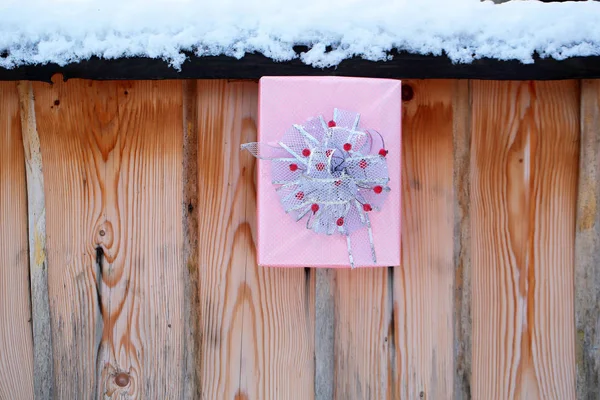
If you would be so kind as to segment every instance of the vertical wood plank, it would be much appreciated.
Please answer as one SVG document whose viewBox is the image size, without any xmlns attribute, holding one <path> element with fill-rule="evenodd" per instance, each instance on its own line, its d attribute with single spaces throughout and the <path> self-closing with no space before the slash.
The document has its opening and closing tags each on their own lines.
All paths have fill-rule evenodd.
<svg viewBox="0 0 600 400">
<path fill-rule="evenodd" d="M 202 320 L 201 351 L 203 356 L 202 385 L 202 399 L 226 398 L 247 399 L 311 399 L 314 395 L 314 279 L 302 269 L 267 269 L 256 266 L 255 242 L 256 212 L 254 158 L 240 151 L 240 143 L 256 140 L 257 84 L 249 82 L 202 81 L 198 83 L 198 198 L 200 301 Z"/>
<path fill-rule="evenodd" d="M 34 386 L 35 396 L 42 398 L 52 397 L 54 393 L 52 360 L 53 356 L 51 333 L 50 308 L 48 294 L 48 270 L 46 240 L 46 217 L 43 166 L 39 135 L 37 131 L 33 92 L 31 83 L 22 81 L 18 83 L 21 121 L 22 129 L 27 181 L 28 215 L 29 254 L 30 274 L 31 301 L 33 324 L 34 366 Z"/>
<path fill-rule="evenodd" d="M 336 272 L 332 269 L 320 269 L 312 272 L 316 274 L 315 317 L 315 399 L 320 400 L 333 400 L 334 396 L 335 376 L 335 293 L 336 284 L 335 282 Z"/>
<path fill-rule="evenodd" d="M 186 267 L 184 271 L 185 315 L 185 362 L 186 368 L 184 394 L 185 399 L 199 399 L 201 395 L 201 379 L 203 367 L 199 339 L 202 317 L 199 298 L 198 247 L 199 242 L 198 231 L 198 214 L 197 210 L 198 200 L 198 165 L 197 82 L 193 80 L 183 81 L 183 163 L 182 174 L 183 190 L 182 219 L 184 240 L 183 247 L 183 262 Z"/>
<path fill-rule="evenodd" d="M 19 100 L 16 84 L 12 82 L 0 82 L 0 303 L 0 399 L 33 399 L 34 392 L 32 326 L 29 292 L 29 279 L 26 178 L 24 152 L 19 114 Z"/>
<path fill-rule="evenodd" d="M 454 261 L 455 268 L 454 307 L 454 342 L 455 358 L 454 399 L 459 400 L 467 400 L 471 398 L 471 334 L 472 330 L 471 315 L 471 250 L 470 219 L 470 172 L 471 123 L 470 104 L 470 86 L 467 80 L 457 80 L 455 84 L 453 97 L 454 147 Z"/>
<path fill-rule="evenodd" d="M 473 398 L 572 399 L 575 395 L 575 379 L 573 277 L 579 126 L 579 92 L 577 82 L 479 82 L 472 82 L 473 107 L 471 120 L 473 128 L 471 206 L 472 241 Z"/>
<path fill-rule="evenodd" d="M 334 301 L 335 306 L 334 347 L 335 361 L 334 399 L 354 399 L 385 398 L 388 394 L 388 381 L 394 372 L 389 366 L 389 334 L 392 322 L 391 288 L 388 268 L 362 268 L 354 270 L 341 269 L 335 270 Z"/>
<path fill-rule="evenodd" d="M 582 80 L 581 85 L 581 142 L 577 214 L 575 273 L 575 304 L 577 335 L 576 339 L 577 385 L 577 399 L 600 399 L 600 272 L 597 268 L 600 264 L 600 215 L 597 210 L 600 191 L 600 80 Z"/>
<path fill-rule="evenodd" d="M 454 375 L 453 310 L 454 287 L 453 240 L 454 219 L 453 214 L 453 92 L 456 82 L 441 80 L 437 81 L 403 81 L 403 150 L 402 265 L 394 269 L 393 295 L 394 305 L 394 333 L 397 380 L 394 387 L 394 398 L 411 399 L 452 399 Z"/>
<path fill-rule="evenodd" d="M 51 85 L 34 83 L 37 121 L 45 167 L 47 214 L 49 281 L 56 394 L 56 398 L 181 398 L 184 384 L 184 332 L 183 310 L 182 219 L 182 87 L 180 82 L 95 82 L 75 80 L 66 83 L 58 81 Z"/>
</svg>

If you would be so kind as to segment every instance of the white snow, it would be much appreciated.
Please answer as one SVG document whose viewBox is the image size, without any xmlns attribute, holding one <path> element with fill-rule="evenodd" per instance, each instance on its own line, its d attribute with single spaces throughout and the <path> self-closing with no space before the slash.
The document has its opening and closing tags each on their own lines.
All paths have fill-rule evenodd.
<svg viewBox="0 0 600 400">
<path fill-rule="evenodd" d="M 185 61 L 184 51 L 191 51 L 199 56 L 223 54 L 240 58 L 251 52 L 261 53 L 277 61 L 286 61 L 299 56 L 304 63 L 317 67 L 335 66 L 343 60 L 355 56 L 370 60 L 386 60 L 388 50 L 395 49 L 424 54 L 441 55 L 444 51 L 454 63 L 468 63 L 484 57 L 532 63 L 534 51 L 543 57 L 562 59 L 574 56 L 600 55 L 600 2 L 543 3 L 536 1 L 514 1 L 498 5 L 477 0 L 100 0 L 0 0 L 0 67 L 9 68 L 25 64 L 52 63 L 63 65 L 96 56 L 108 59 L 133 56 L 146 56 L 165 59 L 178 70 Z M 293 49 L 293 45 L 308 45 L 310 50 L 297 56 Z"/>
</svg>

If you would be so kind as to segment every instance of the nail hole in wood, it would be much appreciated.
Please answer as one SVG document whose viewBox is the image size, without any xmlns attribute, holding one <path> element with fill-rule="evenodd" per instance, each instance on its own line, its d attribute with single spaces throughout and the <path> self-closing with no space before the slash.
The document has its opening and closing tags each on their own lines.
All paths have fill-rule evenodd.
<svg viewBox="0 0 600 400">
<path fill-rule="evenodd" d="M 130 381 L 130 379 L 129 375 L 123 372 L 122 372 L 118 374 L 117 374 L 114 379 L 116 384 L 121 387 L 124 387 L 128 385 Z"/>
<path fill-rule="evenodd" d="M 105 231 L 104 230 L 100 230 L 99 234 L 101 235 L 99 236 L 105 236 Z"/>
<path fill-rule="evenodd" d="M 60 105 L 60 102 L 57 98 L 54 102 L 55 107 L 56 106 Z"/>
<path fill-rule="evenodd" d="M 414 91 L 411 85 L 407 84 L 402 84 L 401 92 L 401 96 L 403 101 L 409 101 L 413 99 L 414 95 Z"/>
</svg>

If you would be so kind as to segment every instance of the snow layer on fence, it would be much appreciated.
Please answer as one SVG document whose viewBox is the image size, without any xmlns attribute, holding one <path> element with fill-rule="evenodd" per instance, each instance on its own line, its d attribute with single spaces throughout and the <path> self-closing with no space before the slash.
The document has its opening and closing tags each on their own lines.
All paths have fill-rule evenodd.
<svg viewBox="0 0 600 400">
<path fill-rule="evenodd" d="M 225 55 L 241 58 L 247 53 L 260 53 L 279 62 L 299 57 L 304 63 L 317 67 L 335 66 L 343 60 L 355 56 L 374 61 L 388 59 L 392 49 L 427 55 L 447 55 L 454 63 L 469 63 L 478 58 L 515 59 L 525 63 L 532 63 L 534 54 L 557 59 L 600 54 L 600 2 L 543 3 L 536 1 L 517 1 L 496 5 L 489 1 L 466 0 L 103 0 L 1 0 L 0 5 L 0 67 L 9 68 L 25 64 L 55 63 L 63 65 L 96 56 L 108 59 L 141 56 L 164 59 L 178 70 L 185 61 L 187 52 L 198 56 Z M 298 53 L 292 48 L 296 45 L 308 45 L 309 51 Z"/>
</svg>

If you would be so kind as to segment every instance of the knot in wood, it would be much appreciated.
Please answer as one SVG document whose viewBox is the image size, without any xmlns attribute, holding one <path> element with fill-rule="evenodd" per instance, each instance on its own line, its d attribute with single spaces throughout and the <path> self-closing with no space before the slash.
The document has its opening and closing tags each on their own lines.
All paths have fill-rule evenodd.
<svg viewBox="0 0 600 400">
<path fill-rule="evenodd" d="M 108 221 L 107 221 L 98 226 L 96 232 L 97 232 L 95 240 L 97 245 L 103 245 L 107 248 L 111 247 L 113 243 L 113 229 L 112 224 Z"/>
</svg>

